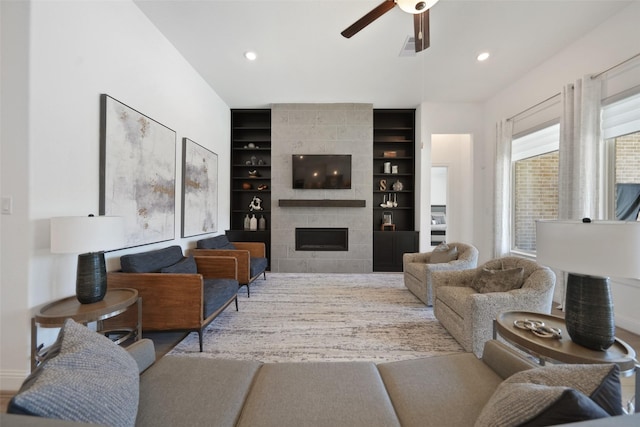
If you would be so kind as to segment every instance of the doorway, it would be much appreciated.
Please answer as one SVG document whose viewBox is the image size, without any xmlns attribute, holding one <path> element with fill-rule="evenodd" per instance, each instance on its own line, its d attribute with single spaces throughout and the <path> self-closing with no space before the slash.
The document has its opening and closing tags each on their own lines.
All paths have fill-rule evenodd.
<svg viewBox="0 0 640 427">
<path fill-rule="evenodd" d="M 433 134 L 431 141 L 431 157 L 432 171 L 432 184 L 430 205 L 437 209 L 444 204 L 446 226 L 445 237 L 447 242 L 461 242 L 470 243 L 473 239 L 473 173 L 472 150 L 472 134 Z M 434 217 L 429 222 L 429 229 L 438 232 L 438 228 L 442 228 L 441 224 L 433 224 Z M 431 212 L 432 216 L 438 212 Z"/>
<path fill-rule="evenodd" d="M 447 240 L 447 206 L 448 202 L 447 198 L 448 192 L 448 166 L 432 165 L 431 174 L 431 246 L 435 246 Z"/>
</svg>

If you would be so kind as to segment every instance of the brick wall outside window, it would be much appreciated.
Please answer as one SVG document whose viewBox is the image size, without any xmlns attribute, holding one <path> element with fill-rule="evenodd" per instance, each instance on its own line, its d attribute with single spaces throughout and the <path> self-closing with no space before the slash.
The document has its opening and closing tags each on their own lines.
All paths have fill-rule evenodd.
<svg viewBox="0 0 640 427">
<path fill-rule="evenodd" d="M 517 249 L 527 251 L 535 251 L 535 221 L 539 219 L 558 219 L 558 151 L 549 153 L 515 162 L 514 203 L 514 245 Z M 616 138 L 616 183 L 640 183 L 640 132 Z"/>
<path fill-rule="evenodd" d="M 615 141 L 615 183 L 640 183 L 640 131 L 632 134 L 616 138 Z M 640 221 L 640 215 L 638 215 L 638 221 Z"/>
<path fill-rule="evenodd" d="M 515 248 L 527 251 L 535 251 L 535 221 L 539 219 L 558 219 L 558 151 L 549 153 L 518 161 L 515 165 L 514 223 L 515 227 Z"/>
<path fill-rule="evenodd" d="M 616 150 L 616 183 L 640 183 L 640 132 L 617 138 L 615 142 Z"/>
</svg>

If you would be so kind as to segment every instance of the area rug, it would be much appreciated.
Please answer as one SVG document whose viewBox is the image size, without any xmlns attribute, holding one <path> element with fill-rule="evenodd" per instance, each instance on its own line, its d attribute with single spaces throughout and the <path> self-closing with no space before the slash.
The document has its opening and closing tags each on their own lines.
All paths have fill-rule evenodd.
<svg viewBox="0 0 640 427">
<path fill-rule="evenodd" d="M 403 360 L 459 352 L 464 350 L 434 317 L 432 308 L 427 307 L 404 287 L 401 274 L 385 273 L 361 274 L 319 274 L 267 273 L 267 280 L 257 279 L 251 286 L 251 297 L 247 298 L 245 287 L 239 294 L 239 312 L 231 305 L 205 329 L 204 336 L 204 352 L 199 352 L 198 335 L 192 332 L 168 354 L 176 356 L 227 358 L 268 362 L 311 361 L 368 361 L 381 362 Z"/>
</svg>

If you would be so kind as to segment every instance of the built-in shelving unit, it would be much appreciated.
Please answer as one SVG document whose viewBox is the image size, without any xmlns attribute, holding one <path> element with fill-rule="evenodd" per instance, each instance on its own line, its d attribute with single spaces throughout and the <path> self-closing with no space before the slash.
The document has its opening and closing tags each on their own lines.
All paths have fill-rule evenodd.
<svg viewBox="0 0 640 427">
<path fill-rule="evenodd" d="M 271 109 L 231 109 L 231 209 L 230 216 L 231 228 L 226 233 L 231 241 L 260 241 L 265 242 L 269 259 L 270 241 L 271 205 Z M 247 215 L 265 218 L 266 225 L 265 230 L 254 231 L 246 230 L 244 224 Z M 255 197 L 259 198 L 261 210 L 251 210 L 250 206 Z"/>
<path fill-rule="evenodd" d="M 402 254 L 406 252 L 418 252 L 418 233 L 415 229 L 415 109 L 374 109 L 373 140 L 373 209 L 374 255 L 373 259 L 374 271 L 402 271 Z M 384 219 L 391 215 L 391 224 L 383 227 Z M 391 199 L 394 205 L 380 206 Z"/>
</svg>

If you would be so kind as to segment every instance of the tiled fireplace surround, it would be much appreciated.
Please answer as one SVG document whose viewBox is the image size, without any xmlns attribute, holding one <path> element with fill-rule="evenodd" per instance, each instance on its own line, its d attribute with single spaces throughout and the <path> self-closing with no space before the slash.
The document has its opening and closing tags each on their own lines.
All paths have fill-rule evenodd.
<svg viewBox="0 0 640 427">
<path fill-rule="evenodd" d="M 272 186 L 271 270 L 277 272 L 340 273 L 372 273 L 372 208 L 373 104 L 272 104 L 272 153 L 271 182 Z M 352 188 L 348 190 L 312 190 L 292 189 L 291 154 L 352 154 Z M 295 251 L 295 228 L 319 228 L 348 228 L 348 251 Z M 277 202 L 281 199 L 313 199 L 366 200 L 365 207 L 280 207 Z"/>
</svg>

